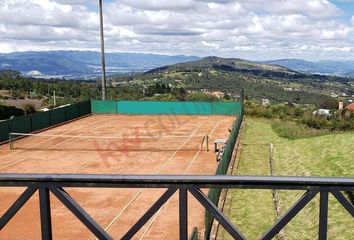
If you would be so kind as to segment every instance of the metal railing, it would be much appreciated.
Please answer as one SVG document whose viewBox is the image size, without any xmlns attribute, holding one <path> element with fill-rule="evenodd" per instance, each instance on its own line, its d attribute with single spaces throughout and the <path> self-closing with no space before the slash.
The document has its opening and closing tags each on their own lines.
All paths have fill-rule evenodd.
<svg viewBox="0 0 354 240">
<path fill-rule="evenodd" d="M 200 189 L 205 188 L 252 189 L 302 190 L 306 191 L 294 205 L 263 235 L 260 239 L 271 239 L 293 219 L 315 196 L 320 195 L 319 227 L 319 240 L 327 239 L 328 203 L 329 192 L 333 195 L 350 214 L 354 219 L 354 206 L 341 192 L 346 191 L 354 191 L 354 178 L 332 178 L 310 177 L 273 177 L 251 176 L 204 176 L 142 175 L 50 175 L 26 174 L 0 174 L 0 187 L 28 187 L 7 211 L 0 217 L 0 232 L 38 189 L 39 193 L 41 228 L 42 239 L 48 240 L 52 239 L 51 208 L 50 192 L 55 195 L 98 239 L 113 239 L 63 188 L 69 187 L 74 188 L 167 188 L 165 192 L 131 228 L 122 239 L 131 239 L 141 228 L 175 193 L 179 191 L 179 239 L 188 239 L 188 194 L 192 194 L 206 210 L 210 212 L 214 217 L 234 239 L 245 239 L 244 235 L 230 221 L 207 197 Z"/>
</svg>

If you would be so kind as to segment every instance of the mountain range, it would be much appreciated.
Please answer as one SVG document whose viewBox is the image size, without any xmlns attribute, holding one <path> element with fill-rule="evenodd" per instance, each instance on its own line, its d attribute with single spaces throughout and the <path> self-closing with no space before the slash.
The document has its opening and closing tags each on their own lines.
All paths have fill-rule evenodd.
<svg viewBox="0 0 354 240">
<path fill-rule="evenodd" d="M 0 53 L 0 70 L 13 70 L 20 71 L 23 75 L 28 76 L 44 78 L 56 77 L 57 78 L 94 78 L 100 75 L 101 64 L 100 61 L 100 53 L 95 51 L 44 51 L 38 52 L 31 51 L 27 52 Z M 139 53 L 123 53 L 118 52 L 114 53 L 106 53 L 106 68 L 109 75 L 133 72 L 144 72 L 169 65 L 200 60 L 201 58 L 196 56 L 176 55 L 172 56 L 168 55 L 149 54 Z M 263 67 L 267 65 L 271 65 L 271 69 L 277 72 L 281 67 L 298 72 L 316 74 L 346 77 L 354 77 L 354 61 L 322 61 L 312 62 L 299 59 L 281 59 L 258 62 L 258 67 L 263 64 Z M 234 67 L 245 69 L 246 62 L 251 63 L 253 71 L 257 66 L 257 62 L 244 61 L 240 61 Z"/>
<path fill-rule="evenodd" d="M 305 73 L 281 66 L 249 61 L 237 58 L 207 57 L 199 60 L 171 65 L 162 67 L 145 72 L 131 75 L 124 75 L 118 76 L 112 80 L 112 85 L 131 86 L 135 84 L 142 85 L 146 87 L 159 83 L 162 83 L 175 89 L 183 88 L 192 93 L 205 92 L 211 93 L 216 92 L 226 93 L 235 98 L 239 95 L 240 89 L 244 89 L 248 98 L 257 100 L 262 99 L 267 99 L 273 102 L 286 102 L 306 104 L 315 102 L 322 98 L 330 100 L 333 93 L 350 98 L 354 95 L 353 78 Z"/>
<path fill-rule="evenodd" d="M 91 51 L 51 51 L 31 52 L 17 52 L 5 54 L 0 54 L 0 70 L 5 70 L 9 69 L 19 71 L 26 76 L 46 78 L 54 77 L 77 78 L 90 78 L 97 77 L 100 73 L 101 65 L 99 52 Z M 111 75 L 116 73 L 139 72 L 146 71 L 163 66 L 182 62 L 198 60 L 200 58 L 195 56 L 175 55 L 175 56 L 151 54 L 137 53 L 106 53 L 106 64 L 107 73 Z"/>
<path fill-rule="evenodd" d="M 346 77 L 354 77 L 354 61 L 336 61 L 326 60 L 313 62 L 307 61 L 300 59 L 280 59 L 278 60 L 264 61 L 261 63 L 269 64 L 273 64 L 281 66 L 305 73 L 317 74 L 337 76 Z"/>
</svg>

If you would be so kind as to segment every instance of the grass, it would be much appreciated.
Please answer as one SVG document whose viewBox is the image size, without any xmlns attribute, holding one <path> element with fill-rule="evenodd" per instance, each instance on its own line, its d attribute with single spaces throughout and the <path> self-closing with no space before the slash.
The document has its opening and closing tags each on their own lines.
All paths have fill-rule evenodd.
<svg viewBox="0 0 354 240">
<path fill-rule="evenodd" d="M 273 142 L 275 149 L 274 155 L 276 175 L 287 176 L 343 176 L 352 177 L 354 173 L 354 132 L 350 132 L 338 134 L 330 134 L 293 139 L 280 137 L 271 125 L 275 124 L 269 120 L 247 118 L 241 141 L 241 147 L 239 155 L 239 167 L 235 174 L 242 175 L 269 175 L 268 152 L 268 145 Z M 228 193 L 225 211 L 232 221 L 245 235 L 249 239 L 257 239 L 275 222 L 276 218 L 270 191 L 238 190 L 233 190 Z M 286 239 L 317 239 L 318 225 L 318 196 L 311 202 L 286 227 L 284 231 Z M 330 194 L 328 239 L 353 239 L 354 233 L 354 220 Z M 298 191 L 278 191 L 283 214 L 304 192 Z M 219 239 L 232 239 L 225 231 L 221 229 Z"/>
<path fill-rule="evenodd" d="M 274 121 L 272 124 L 272 129 L 276 132 L 278 136 L 291 140 L 293 140 L 305 138 L 311 138 L 326 135 L 331 133 L 332 132 L 326 129 L 312 129 L 309 127 L 305 125 L 290 121 Z"/>
</svg>

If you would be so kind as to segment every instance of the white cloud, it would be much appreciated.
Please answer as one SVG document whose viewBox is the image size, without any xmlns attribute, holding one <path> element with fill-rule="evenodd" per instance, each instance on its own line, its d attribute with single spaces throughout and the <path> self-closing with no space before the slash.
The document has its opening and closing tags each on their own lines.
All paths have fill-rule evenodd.
<svg viewBox="0 0 354 240">
<path fill-rule="evenodd" d="M 165 0 L 115 0 L 104 3 L 106 45 L 108 51 L 123 51 L 177 54 L 216 55 L 231 57 L 264 58 L 289 57 L 301 57 L 314 58 L 331 56 L 331 58 L 353 56 L 354 46 L 352 39 L 354 28 L 354 15 L 351 20 L 352 24 L 343 22 L 337 17 L 343 13 L 337 6 L 326 0 L 277 0 L 265 2 L 261 0 L 181 0 L 177 1 Z M 98 13 L 92 9 L 92 0 L 1 0 L 0 11 L 0 52 L 6 52 L 16 50 L 65 49 L 99 49 Z M 332 51 L 328 49 L 339 49 Z"/>
</svg>

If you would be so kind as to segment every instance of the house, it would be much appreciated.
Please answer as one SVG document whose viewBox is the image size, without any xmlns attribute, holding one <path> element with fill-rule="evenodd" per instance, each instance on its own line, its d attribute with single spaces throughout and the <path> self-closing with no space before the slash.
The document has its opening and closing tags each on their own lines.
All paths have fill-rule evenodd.
<svg viewBox="0 0 354 240">
<path fill-rule="evenodd" d="M 354 112 L 354 103 L 349 104 L 346 108 L 349 109 L 349 110 Z"/>
<path fill-rule="evenodd" d="M 325 116 L 329 117 L 327 116 L 331 116 L 330 110 L 326 109 L 319 109 L 313 112 L 314 117 L 316 115 Z"/>
</svg>

